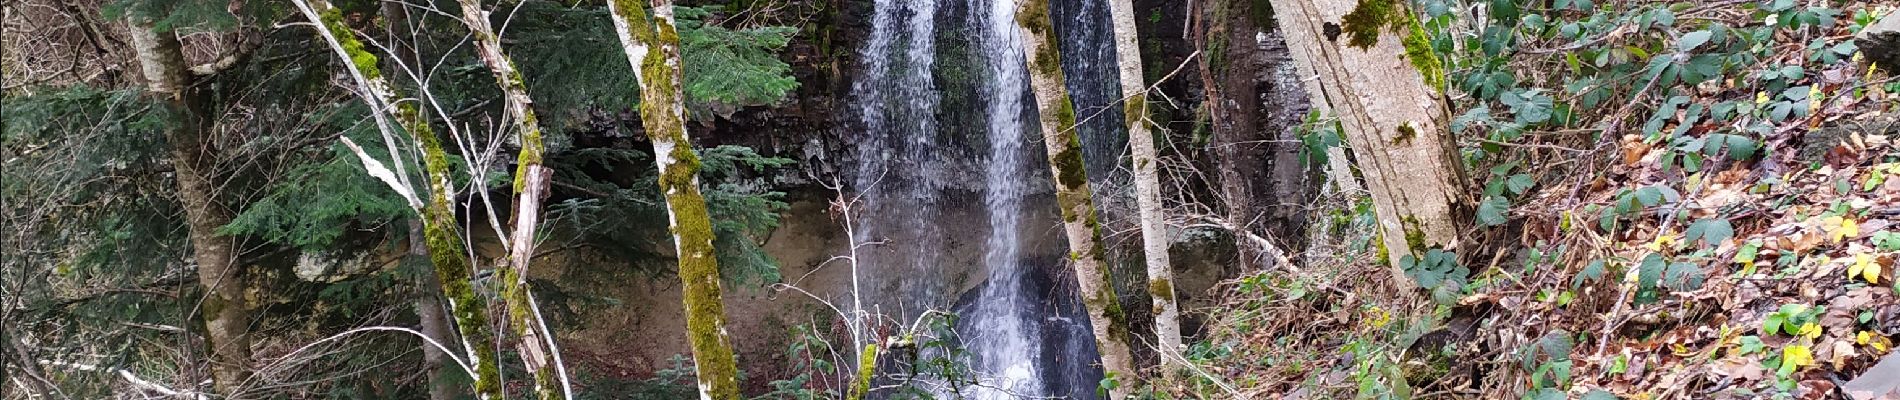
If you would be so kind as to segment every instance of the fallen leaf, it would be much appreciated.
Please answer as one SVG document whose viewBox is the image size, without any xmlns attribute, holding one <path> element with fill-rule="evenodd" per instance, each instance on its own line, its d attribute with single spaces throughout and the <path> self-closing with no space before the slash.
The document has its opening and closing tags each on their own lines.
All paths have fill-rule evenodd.
<svg viewBox="0 0 1900 400">
<path fill-rule="evenodd" d="M 1854 349 L 1854 345 L 1844 340 L 1834 341 L 1830 359 L 1832 365 L 1835 370 L 1846 370 L 1849 362 L 1859 355 Z"/>
<path fill-rule="evenodd" d="M 1823 220 L 1824 228 L 1828 234 L 1829 242 L 1838 243 L 1846 239 L 1858 237 L 1859 233 L 1856 221 L 1851 218 L 1839 216 L 1830 216 Z"/>
<path fill-rule="evenodd" d="M 1814 361 L 1811 350 L 1807 345 L 1792 344 L 1783 348 L 1780 367 L 1777 372 L 1777 374 L 1785 377 L 1791 375 L 1800 367 L 1812 365 Z"/>
<path fill-rule="evenodd" d="M 1877 283 L 1882 272 L 1882 268 L 1879 264 L 1874 262 L 1874 258 L 1868 253 L 1855 254 L 1855 259 L 1847 270 L 1847 276 L 1851 280 L 1858 276 L 1870 283 Z"/>
<path fill-rule="evenodd" d="M 1875 354 L 1879 354 L 1887 352 L 1891 347 L 1891 341 L 1886 336 L 1870 331 L 1861 331 L 1856 336 L 1856 343 L 1873 349 Z"/>
</svg>

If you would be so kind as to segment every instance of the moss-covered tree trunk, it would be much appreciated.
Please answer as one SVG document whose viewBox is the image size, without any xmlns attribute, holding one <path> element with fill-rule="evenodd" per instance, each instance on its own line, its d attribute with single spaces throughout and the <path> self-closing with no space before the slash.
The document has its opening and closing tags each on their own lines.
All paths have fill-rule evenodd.
<svg viewBox="0 0 1900 400">
<path fill-rule="evenodd" d="M 1155 130 L 1148 118 L 1145 81 L 1132 0 L 1111 0 L 1110 5 L 1113 24 L 1120 82 L 1125 100 L 1124 113 L 1132 157 L 1132 166 L 1143 245 L 1156 340 L 1163 364 L 1172 364 L 1181 359 L 1182 338 L 1169 255 L 1169 241 L 1163 213 L 1158 168 L 1158 153 L 1153 135 Z"/>
<path fill-rule="evenodd" d="M 1068 258 L 1074 270 L 1090 321 L 1105 372 L 1122 383 L 1109 392 L 1112 399 L 1120 400 L 1129 397 L 1134 386 L 1131 381 L 1138 378 L 1130 350 L 1131 336 L 1126 316 L 1119 303 L 1105 259 L 1105 252 L 1076 128 L 1076 117 L 1073 104 L 1066 90 L 1057 47 L 1058 42 L 1049 13 L 1048 0 L 1028 0 L 1020 3 L 1016 16 L 1027 60 L 1030 80 L 1040 118 L 1041 128 L 1070 251 Z"/>
<path fill-rule="evenodd" d="M 536 230 L 539 220 L 542 200 L 546 195 L 552 171 L 543 164 L 543 138 L 525 83 L 510 57 L 501 49 L 501 42 L 491 25 L 487 13 L 476 0 L 459 0 L 464 22 L 472 32 L 478 55 L 496 80 L 506 101 L 504 107 L 514 122 L 520 146 L 513 186 L 514 206 L 510 220 L 511 230 L 508 241 L 508 257 L 500 266 L 499 282 L 503 299 L 507 306 L 508 325 L 516 335 L 516 348 L 527 372 L 533 377 L 537 397 L 541 399 L 566 399 L 571 392 L 564 365 L 559 362 L 558 348 L 554 345 L 552 332 L 548 331 L 534 302 L 528 279 L 528 269 L 534 254 Z"/>
<path fill-rule="evenodd" d="M 671 0 L 651 0 L 653 16 L 649 19 L 639 0 L 609 0 L 616 31 L 641 86 L 641 120 L 654 149 L 659 175 L 658 183 L 667 203 L 670 227 L 679 264 L 678 274 L 683 281 L 683 297 L 689 338 L 694 354 L 699 390 L 702 399 L 739 399 L 735 360 L 727 331 L 710 219 L 698 182 L 700 162 L 686 133 L 679 38 Z"/>
<path fill-rule="evenodd" d="M 455 213 L 450 204 L 455 199 L 449 173 L 450 163 L 440 139 L 435 135 L 419 105 L 415 101 L 398 102 L 377 64 L 378 59 L 346 24 L 340 12 L 324 0 L 292 0 L 301 12 L 316 25 L 321 37 L 345 63 L 351 77 L 365 94 L 365 99 L 377 113 L 390 112 L 419 148 L 428 183 L 428 199 L 419 209 L 431 262 L 467 354 L 469 364 L 475 368 L 474 391 L 479 399 L 501 398 L 501 385 L 495 350 L 492 346 L 495 337 L 486 320 L 486 301 L 474 292 L 471 280 L 471 266 Z M 380 124 L 384 117 L 377 115 Z"/>
<path fill-rule="evenodd" d="M 439 343 L 455 343 L 442 299 L 442 286 L 433 274 L 423 274 L 416 279 L 413 298 L 418 320 L 418 330 L 424 336 Z M 381 8 L 383 27 L 387 35 L 385 42 L 392 54 L 382 62 L 389 68 L 399 68 L 403 65 L 418 65 L 420 61 L 415 45 L 413 36 L 407 36 L 410 26 L 410 11 L 404 2 L 383 2 Z M 422 344 L 423 365 L 427 373 L 430 400 L 453 400 L 466 397 L 467 391 L 456 374 L 460 369 L 451 367 L 449 354 L 435 346 Z M 425 239 L 426 234 L 420 220 L 410 220 L 408 228 L 409 256 L 427 260 L 428 250 Z"/>
<path fill-rule="evenodd" d="M 179 199 L 184 210 L 198 281 L 204 293 L 198 311 L 203 320 L 211 355 L 210 364 L 215 390 L 226 396 L 238 396 L 249 375 L 251 352 L 248 305 L 245 300 L 246 278 L 242 266 L 237 265 L 236 239 L 217 233 L 219 228 L 231 222 L 234 215 L 217 201 L 218 187 L 212 175 L 217 159 L 216 150 L 207 138 L 211 124 L 200 90 L 206 89 L 195 86 L 175 31 L 159 31 L 151 22 L 133 18 L 130 37 L 145 79 L 148 94 L 160 101 L 173 118 L 165 133 L 170 146 Z"/>
<path fill-rule="evenodd" d="M 1308 81 L 1308 89 L 1320 93 L 1337 118 L 1354 153 L 1373 200 L 1380 227 L 1382 248 L 1401 287 L 1411 285 L 1397 265 L 1405 255 L 1421 256 L 1425 249 L 1455 246 L 1471 200 L 1456 148 L 1447 130 L 1448 118 L 1442 94 L 1445 79 L 1441 61 L 1432 52 L 1416 15 L 1404 0 L 1272 0 L 1275 16 L 1300 67 L 1302 76 L 1317 76 Z"/>
</svg>

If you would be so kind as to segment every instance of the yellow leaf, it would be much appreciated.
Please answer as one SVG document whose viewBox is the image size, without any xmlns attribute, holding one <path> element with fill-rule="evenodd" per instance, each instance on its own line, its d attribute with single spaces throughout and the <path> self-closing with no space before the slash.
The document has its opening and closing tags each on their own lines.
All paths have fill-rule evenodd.
<svg viewBox="0 0 1900 400">
<path fill-rule="evenodd" d="M 1660 252 L 1664 248 L 1672 247 L 1677 241 L 1677 237 L 1676 235 L 1664 233 L 1665 234 L 1660 234 L 1650 243 L 1643 246 L 1648 250 L 1656 252 Z"/>
<path fill-rule="evenodd" d="M 1840 216 L 1833 216 L 1823 219 L 1823 225 L 1827 230 L 1828 236 L 1831 242 L 1838 243 L 1845 239 L 1853 238 L 1859 235 L 1857 224 L 1853 219 Z"/>
<path fill-rule="evenodd" d="M 1798 336 L 1804 337 L 1810 339 L 1817 339 L 1822 333 L 1822 329 L 1817 323 L 1810 322 L 1800 327 L 1798 331 Z"/>
<path fill-rule="evenodd" d="M 1869 347 L 1880 353 L 1886 352 L 1889 348 L 1890 342 L 1885 336 L 1871 331 L 1860 331 L 1856 337 L 1856 343 L 1860 345 Z"/>
<path fill-rule="evenodd" d="M 1805 345 L 1790 345 L 1783 349 L 1782 356 L 1783 370 L 1787 370 L 1791 371 L 1795 368 L 1789 368 L 1789 366 L 1798 367 L 1813 365 L 1814 361 L 1811 350 Z"/>
<path fill-rule="evenodd" d="M 1878 283 L 1878 279 L 1882 272 L 1882 268 L 1879 264 L 1874 262 L 1874 258 L 1869 254 L 1865 253 L 1855 255 L 1855 260 L 1850 266 L 1847 271 L 1848 278 L 1851 280 L 1858 276 L 1870 283 Z"/>
</svg>

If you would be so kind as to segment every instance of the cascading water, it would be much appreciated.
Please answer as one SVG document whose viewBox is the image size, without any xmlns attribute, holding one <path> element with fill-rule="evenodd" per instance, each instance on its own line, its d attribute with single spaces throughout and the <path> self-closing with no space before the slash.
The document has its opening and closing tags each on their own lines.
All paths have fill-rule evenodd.
<svg viewBox="0 0 1900 400">
<path fill-rule="evenodd" d="M 1025 285 L 1018 226 L 1025 210 L 1022 203 L 1028 189 L 1025 177 L 1038 175 L 1030 172 L 1027 161 L 1024 91 L 1026 85 L 1021 44 L 1014 32 L 1013 7 L 1010 1 L 973 1 L 971 8 L 974 21 L 981 32 L 982 58 L 992 82 L 984 88 L 989 145 L 989 158 L 985 175 L 987 185 L 984 197 L 991 232 L 986 243 L 984 262 L 988 272 L 988 279 L 967 318 L 972 325 L 982 327 L 981 331 L 971 333 L 966 345 L 975 352 L 973 369 L 997 374 L 996 381 L 974 390 L 978 398 L 1007 398 L 1011 393 L 1040 395 L 1045 392 L 1037 359 L 1043 353 L 1039 326 L 1024 306 L 1030 304 Z"/>
<path fill-rule="evenodd" d="M 941 274 L 941 234 L 927 225 L 915 222 L 932 220 L 940 208 L 941 178 L 929 168 L 944 161 L 936 151 L 937 127 L 936 113 L 939 101 L 931 73 L 935 63 L 935 23 L 936 5 L 935 1 L 876 0 L 871 33 L 862 54 L 864 73 L 852 88 L 863 131 L 853 185 L 863 196 L 863 221 L 854 240 L 861 243 L 880 242 L 887 243 L 865 252 L 858 262 L 876 269 L 878 273 L 870 274 L 873 293 L 900 294 L 883 298 L 901 301 L 878 303 L 882 311 L 909 319 L 928 309 L 943 307 L 945 277 Z"/>
<path fill-rule="evenodd" d="M 1048 237 L 1056 233 L 1049 179 L 1028 90 L 1025 60 L 1015 21 L 1016 0 L 963 0 L 962 5 L 941 0 L 875 0 L 871 33 L 861 52 L 863 70 L 853 87 L 857 116 L 862 125 L 852 187 L 864 196 L 857 241 L 881 243 L 859 257 L 867 276 L 885 280 L 866 288 L 871 303 L 908 320 L 926 309 L 944 309 L 960 294 L 944 292 L 952 278 L 945 269 L 975 270 L 966 265 L 944 265 L 959 252 L 944 249 L 971 232 L 944 232 L 945 209 L 962 207 L 950 193 L 980 191 L 987 227 L 982 242 L 981 263 L 983 283 L 956 303 L 957 328 L 979 384 L 957 390 L 970 398 L 986 400 L 1037 397 L 1093 398 L 1100 376 L 1089 326 L 1066 274 L 1051 274 L 1065 250 L 1031 243 L 1061 243 Z M 968 25 L 946 37 L 968 37 L 956 42 L 935 40 L 937 24 L 957 25 L 957 15 Z M 1113 100 L 1093 89 L 1084 100 L 1103 105 Z M 1120 149 L 1097 146 L 1106 156 L 1113 161 Z M 961 82 L 936 73 L 945 68 L 968 81 Z M 1120 116 L 1099 116 L 1112 131 Z M 959 136 L 965 126 L 981 124 L 981 131 Z M 1095 68 L 1099 54 L 1078 54 Z M 1087 48 L 1086 44 L 1063 46 L 1064 53 Z M 1103 129 L 1086 127 L 1083 133 L 1100 135 Z M 1083 78 L 1084 83 L 1101 83 L 1100 78 Z M 940 4 L 948 15 L 937 21 Z M 949 101 L 944 96 L 974 96 Z"/>
</svg>

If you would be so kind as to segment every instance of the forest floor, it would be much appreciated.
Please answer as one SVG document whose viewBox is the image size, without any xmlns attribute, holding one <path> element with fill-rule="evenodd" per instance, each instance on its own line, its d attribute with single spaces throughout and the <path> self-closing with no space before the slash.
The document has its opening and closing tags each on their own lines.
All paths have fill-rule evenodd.
<svg viewBox="0 0 1900 400">
<path fill-rule="evenodd" d="M 1342 230 L 1309 246 L 1294 267 L 1261 271 L 1220 285 L 1221 307 L 1203 312 L 1210 319 L 1205 335 L 1185 354 L 1194 366 L 1157 383 L 1154 391 L 1189 398 L 1753 399 L 1870 399 L 1866 390 L 1889 390 L 1900 383 L 1900 354 L 1892 353 L 1900 328 L 1900 156 L 1900 107 L 1896 107 L 1894 79 L 1852 62 L 1817 62 L 1813 45 L 1761 52 L 1762 65 L 1808 65 L 1798 77 L 1777 84 L 1751 69 L 1741 77 L 1681 86 L 1686 102 L 1773 109 L 1769 94 L 1784 87 L 1808 112 L 1758 117 L 1745 141 L 1718 132 L 1751 123 L 1747 117 L 1706 119 L 1638 92 L 1629 100 L 1659 111 L 1655 129 L 1573 129 L 1603 136 L 1508 143 L 1509 161 L 1491 171 L 1515 196 L 1500 220 L 1472 230 L 1437 275 L 1406 271 L 1419 281 L 1397 283 L 1368 231 L 1366 199 L 1348 194 L 1324 199 Z M 1810 33 L 1818 43 L 1854 37 L 1847 23 Z M 1551 65 L 1519 59 L 1512 64 L 1525 77 Z M 1591 110 L 1572 121 L 1611 121 L 1626 116 Z M 1690 53 L 1699 43 L 1670 46 L 1663 49 Z M 1524 180 L 1508 179 L 1514 168 L 1524 172 Z M 1728 147 L 1728 158 L 1706 146 Z M 1852 6 L 1838 14 L 1867 13 Z"/>
<path fill-rule="evenodd" d="M 1844 387 L 1889 353 L 1900 330 L 1900 294 L 1893 271 L 1900 253 L 1900 154 L 1894 145 L 1900 119 L 1890 115 L 1839 121 L 1836 128 L 1788 132 L 1786 151 L 1771 151 L 1764 161 L 1781 167 L 1736 162 L 1725 169 L 1686 176 L 1649 167 L 1660 150 L 1626 142 L 1613 184 L 1601 180 L 1545 190 L 1551 202 L 1569 191 L 1603 208 L 1656 191 L 1658 211 L 1636 218 L 1622 231 L 1609 235 L 1576 204 L 1529 204 L 1519 207 L 1540 214 L 1513 228 L 1519 235 L 1498 240 L 1518 245 L 1472 264 L 1475 277 L 1455 302 L 1436 303 L 1423 291 L 1399 289 L 1363 233 L 1329 247 L 1312 249 L 1300 271 L 1267 270 L 1222 284 L 1223 305 L 1213 312 L 1207 339 L 1189 350 L 1201 371 L 1186 375 L 1173 390 L 1250 398 L 1351 398 L 1410 393 L 1410 398 L 1566 398 L 1600 391 L 1625 398 L 1843 398 Z M 1656 214 L 1688 215 L 1688 224 Z M 1893 385 L 1900 373 L 1880 378 Z M 1681 193 L 1652 188 L 1686 187 Z M 1701 281 L 1694 289 L 1671 287 Z M 1726 214 L 1723 224 L 1707 217 Z"/>
</svg>

